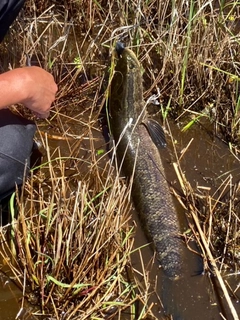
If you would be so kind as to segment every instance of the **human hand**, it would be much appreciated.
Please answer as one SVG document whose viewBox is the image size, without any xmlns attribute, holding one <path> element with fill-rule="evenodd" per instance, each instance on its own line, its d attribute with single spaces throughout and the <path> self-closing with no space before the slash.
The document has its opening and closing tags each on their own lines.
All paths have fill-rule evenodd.
<svg viewBox="0 0 240 320">
<path fill-rule="evenodd" d="M 52 103 L 55 99 L 55 97 L 57 90 L 57 86 L 54 80 L 52 75 L 43 69 L 38 67 L 32 66 L 34 67 L 29 67 L 21 68 L 24 78 L 24 90 L 25 92 L 24 97 L 21 102 L 23 104 L 28 108 L 33 111 L 35 115 L 41 118 L 48 118 L 50 109 Z"/>
<path fill-rule="evenodd" d="M 57 90 L 57 86 L 54 80 L 52 75 L 43 69 L 38 67 L 33 66 L 33 67 L 16 68 L 16 69 L 6 72 L 0 75 L 0 109 L 12 104 L 21 103 L 31 110 L 33 111 L 33 113 L 39 117 L 44 118 L 48 117 L 51 105 L 55 98 Z"/>
</svg>

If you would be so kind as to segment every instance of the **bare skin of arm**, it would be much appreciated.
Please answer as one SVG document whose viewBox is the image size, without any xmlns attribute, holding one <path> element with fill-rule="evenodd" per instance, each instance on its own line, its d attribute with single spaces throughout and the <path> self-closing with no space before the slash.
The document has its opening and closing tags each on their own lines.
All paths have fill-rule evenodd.
<svg viewBox="0 0 240 320">
<path fill-rule="evenodd" d="M 29 67 L 19 68 L 9 71 L 0 75 L 0 109 L 6 108 L 8 106 L 13 104 L 20 103 L 26 107 L 33 111 L 33 113 L 39 117 L 44 118 L 48 117 L 51 105 L 55 98 L 57 90 L 57 86 L 51 74 L 47 72 L 41 68 L 33 66 L 34 67 Z"/>
</svg>

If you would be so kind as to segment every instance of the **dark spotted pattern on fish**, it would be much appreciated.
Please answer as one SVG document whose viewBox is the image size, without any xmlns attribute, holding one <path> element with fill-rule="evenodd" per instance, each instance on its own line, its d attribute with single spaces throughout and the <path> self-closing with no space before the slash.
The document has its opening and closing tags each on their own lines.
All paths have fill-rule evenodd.
<svg viewBox="0 0 240 320">
<path fill-rule="evenodd" d="M 164 170 L 158 149 L 149 134 L 149 132 L 143 122 L 147 121 L 147 115 L 144 107 L 141 66 L 134 53 L 129 49 L 122 46 L 118 45 L 118 61 L 115 69 L 115 73 L 111 85 L 110 100 L 110 108 L 111 130 L 117 144 L 117 153 L 120 164 L 124 158 L 122 169 L 125 175 L 130 179 L 134 171 L 132 190 L 132 196 L 135 207 L 140 217 L 144 229 L 150 241 L 152 242 L 157 253 L 158 259 L 166 275 L 170 278 L 178 278 L 181 274 L 181 241 L 179 237 L 179 223 L 167 182 L 164 176 Z M 161 143 L 164 147 L 165 142 Z"/>
</svg>

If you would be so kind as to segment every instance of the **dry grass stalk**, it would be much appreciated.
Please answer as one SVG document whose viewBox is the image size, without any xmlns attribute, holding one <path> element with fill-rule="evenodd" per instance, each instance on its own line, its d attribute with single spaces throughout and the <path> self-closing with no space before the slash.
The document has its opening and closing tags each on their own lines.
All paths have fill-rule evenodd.
<svg viewBox="0 0 240 320">
<path fill-rule="evenodd" d="M 113 178 L 112 167 L 106 166 L 105 170 L 108 177 L 107 182 L 100 180 L 103 173 L 98 167 L 97 161 L 91 165 L 88 179 L 83 181 L 72 178 L 66 174 L 66 168 L 71 160 L 76 164 L 82 160 L 75 159 L 63 160 L 60 154 L 55 160 L 48 151 L 47 164 L 42 166 L 38 175 L 33 177 L 25 186 L 24 197 L 17 196 L 18 218 L 13 221 L 11 226 L 14 238 L 11 238 L 14 251 L 5 242 L 6 238 L 3 232 L 1 233 L 2 241 L 1 253 L 5 258 L 15 251 L 16 255 L 6 261 L 14 274 L 15 280 L 21 287 L 26 280 L 25 290 L 27 299 L 29 294 L 35 292 L 33 303 L 41 306 L 41 314 L 54 314 L 57 320 L 64 311 L 65 319 L 73 319 L 77 318 L 86 319 L 93 315 L 100 317 L 110 312 L 117 313 L 119 309 L 125 309 L 134 302 L 131 297 L 132 293 L 131 284 L 126 282 L 123 277 L 132 247 L 132 231 L 128 229 L 129 209 L 129 192 L 121 180 Z M 46 176 L 44 180 L 40 180 L 42 176 Z M 61 176 L 55 173 L 61 171 Z M 99 169 L 99 175 L 95 174 Z"/>
<path fill-rule="evenodd" d="M 208 266 L 210 271 L 213 275 L 217 277 L 218 281 L 228 305 L 234 320 L 238 320 L 239 318 L 235 308 L 230 297 L 229 291 L 227 286 L 224 280 L 216 261 L 217 260 L 216 253 L 215 249 L 212 242 L 207 239 L 207 233 L 203 231 L 201 217 L 201 209 L 197 208 L 195 203 L 196 195 L 188 181 L 186 180 L 185 176 L 182 171 L 180 165 L 179 167 L 175 162 L 174 167 L 180 184 L 183 192 L 186 197 L 187 201 L 184 206 L 193 220 L 196 228 L 197 236 L 195 235 L 200 247 L 202 248 L 203 258 L 208 262 Z M 218 199 L 214 200 L 215 204 L 212 206 L 208 205 L 211 211 L 210 216 L 214 215 L 214 211 L 221 201 L 221 197 L 226 188 L 226 183 L 223 183 L 223 188 Z M 226 247 L 228 243 L 229 233 L 229 228 L 226 235 L 226 244 L 223 251 L 226 253 Z M 201 197 L 202 201 L 209 201 L 209 197 Z M 211 234 L 212 230 L 211 223 L 209 223 L 209 231 Z M 213 236 L 209 236 L 214 240 L 216 238 Z M 229 214 L 229 219 L 231 219 L 231 214 Z M 181 205 L 183 200 L 180 200 Z M 231 211 L 231 204 L 229 207 Z M 211 219 L 208 220 L 211 221 Z"/>
<path fill-rule="evenodd" d="M 19 59 L 25 65 L 28 57 L 32 63 L 36 62 L 52 72 L 55 76 L 63 90 L 59 94 L 59 99 L 72 95 L 77 82 L 85 79 L 90 80 L 97 75 L 101 76 L 106 67 L 106 62 L 109 58 L 109 49 L 116 40 L 120 39 L 135 49 L 145 71 L 144 77 L 147 90 L 145 94 L 146 99 L 154 93 L 160 92 L 160 104 L 165 115 L 170 113 L 176 118 L 184 122 L 190 116 L 200 115 L 208 118 L 215 123 L 215 130 L 222 134 L 224 140 L 237 143 L 239 138 L 239 96 L 238 83 L 240 75 L 238 54 L 239 40 L 239 7 L 235 1 L 218 4 L 212 1 L 177 1 L 152 1 L 148 3 L 141 1 L 126 2 L 121 0 L 116 2 L 98 1 L 60 1 L 53 5 L 51 1 L 40 2 L 29 0 L 26 4 L 24 21 L 19 19 L 20 23 L 15 24 L 10 41 L 16 55 L 8 61 L 14 67 Z M 23 51 L 19 53 L 19 46 L 22 42 Z M 14 41 L 17 33 L 18 41 Z"/>
<path fill-rule="evenodd" d="M 109 59 L 109 51 L 115 41 L 120 39 L 135 50 L 144 68 L 145 92 L 146 99 L 152 95 L 161 92 L 159 101 L 164 119 L 169 114 L 185 123 L 189 121 L 189 115 L 199 120 L 203 115 L 214 123 L 214 130 L 222 135 L 225 140 L 237 144 L 232 146 L 232 150 L 237 153 L 238 149 L 240 127 L 239 114 L 239 35 L 238 31 L 239 15 L 238 1 L 222 2 L 213 7 L 213 1 L 123 1 L 111 2 L 103 0 L 97 1 L 59 1 L 53 5 L 51 1 L 41 1 L 29 0 L 26 4 L 24 13 L 15 24 L 5 45 L 0 49 L 6 59 L 1 60 L 1 68 L 6 71 L 9 64 L 13 67 L 29 63 L 40 65 L 53 73 L 59 85 L 59 91 L 55 106 L 47 123 L 39 123 L 39 130 L 44 131 L 42 142 L 47 151 L 48 163 L 44 164 L 37 177 L 33 176 L 29 181 L 26 190 L 28 195 L 26 199 L 18 195 L 19 217 L 13 229 L 21 259 L 12 262 L 7 258 L 10 253 L 7 247 L 2 248 L 5 261 L 10 264 L 15 277 L 21 284 L 23 280 L 22 270 L 17 267 L 20 262 L 24 268 L 26 276 L 30 281 L 32 288 L 41 288 L 39 299 L 43 309 L 51 302 L 56 316 L 60 310 L 52 295 L 55 289 L 61 294 L 61 298 L 79 289 L 74 287 L 81 282 L 78 266 L 72 272 L 78 276 L 75 282 L 70 276 L 70 270 L 74 263 L 70 258 L 75 253 L 70 248 L 73 241 L 73 248 L 78 249 L 86 231 L 82 230 L 77 241 L 74 230 L 78 227 L 75 220 L 84 221 L 85 212 L 93 214 L 92 223 L 98 225 L 97 212 L 111 210 L 114 221 L 125 229 L 125 224 L 114 215 L 122 207 L 121 202 L 126 200 L 123 194 L 124 187 L 120 181 L 116 182 L 110 175 L 106 182 L 101 175 L 110 173 L 109 168 L 100 173 L 93 145 L 94 138 L 90 139 L 91 153 L 87 164 L 82 164 L 77 153 L 79 146 L 84 144 L 91 130 L 97 129 L 96 120 L 100 109 L 104 104 L 107 93 L 102 96 L 100 89 L 105 82 L 105 72 Z M 234 198 L 238 193 L 235 185 L 229 208 L 222 203 L 220 197 L 202 197 L 210 211 L 208 222 L 202 215 L 204 236 L 209 250 L 214 251 L 212 247 L 216 248 L 214 228 L 218 223 L 216 212 L 223 210 L 228 211 L 225 238 L 228 244 L 223 249 L 227 256 L 230 246 L 232 257 L 239 249 L 239 236 L 236 230 L 239 229 L 238 205 Z M 90 270 L 90 286 L 93 290 L 83 297 L 84 303 L 92 308 L 90 299 L 101 309 L 103 305 L 103 301 L 99 293 L 105 284 L 103 279 L 110 279 L 109 289 L 121 288 L 123 280 L 120 274 L 124 268 L 123 262 L 116 253 L 110 250 L 108 256 L 116 268 L 116 260 L 123 266 L 115 269 L 118 273 L 118 281 L 112 280 L 108 270 L 102 265 L 102 276 L 97 273 L 96 289 L 92 283 L 93 275 Z M 182 173 L 177 171 L 186 199 L 180 199 L 184 205 L 192 204 L 193 213 L 197 211 L 198 195 L 193 191 L 182 177 Z M 85 253 L 84 270 L 90 255 L 97 266 L 96 258 L 108 243 L 104 241 L 100 244 L 102 238 L 91 236 L 93 248 Z M 67 155 L 55 150 L 49 150 L 47 137 L 50 132 L 54 136 L 64 136 L 67 146 Z M 59 280 L 61 285 L 50 278 L 44 280 L 43 273 L 48 271 L 46 266 L 51 266 Z M 67 263 L 64 271 L 68 271 L 69 287 L 63 288 L 64 281 L 61 268 L 63 261 Z M 69 307 L 68 314 L 81 312 L 66 299 L 64 307 Z M 110 239 L 118 238 L 117 247 L 121 246 L 123 239 L 115 234 L 110 226 Z M 51 249 L 47 247 L 45 237 L 55 244 Z M 36 250 L 35 262 L 31 261 L 34 245 Z M 85 169 L 90 164 L 91 180 Z M 124 295 L 126 306 L 131 301 Z M 228 264 L 225 256 L 220 263 Z M 98 229 L 104 233 L 102 223 Z M 24 259 L 29 259 L 29 264 L 25 265 Z M 44 237 L 37 238 L 34 234 L 41 236 L 43 231 Z M 52 257 L 47 255 L 52 248 Z M 116 189 L 114 195 L 111 185 Z M 52 289 L 46 292 L 49 285 Z M 129 256 L 129 250 L 124 257 Z M 47 251 L 42 253 L 44 247 Z"/>
</svg>

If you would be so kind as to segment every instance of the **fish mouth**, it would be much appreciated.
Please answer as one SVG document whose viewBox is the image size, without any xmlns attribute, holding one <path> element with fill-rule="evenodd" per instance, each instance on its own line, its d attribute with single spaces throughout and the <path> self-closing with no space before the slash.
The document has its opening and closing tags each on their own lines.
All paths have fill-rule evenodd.
<svg viewBox="0 0 240 320">
<path fill-rule="evenodd" d="M 119 58 L 120 58 L 122 54 L 125 49 L 125 47 L 123 43 L 119 41 L 116 43 L 115 49 Z"/>
<path fill-rule="evenodd" d="M 131 49 L 125 47 L 123 43 L 121 42 L 117 42 L 115 48 L 119 61 L 118 62 L 119 65 L 125 65 L 128 71 L 133 70 L 131 71 L 141 69 L 141 66 L 138 59 L 135 54 Z M 120 67 L 123 68 L 123 67 L 124 66 Z"/>
</svg>

